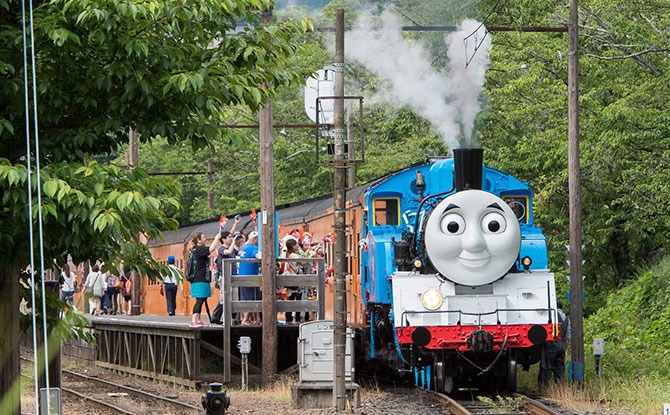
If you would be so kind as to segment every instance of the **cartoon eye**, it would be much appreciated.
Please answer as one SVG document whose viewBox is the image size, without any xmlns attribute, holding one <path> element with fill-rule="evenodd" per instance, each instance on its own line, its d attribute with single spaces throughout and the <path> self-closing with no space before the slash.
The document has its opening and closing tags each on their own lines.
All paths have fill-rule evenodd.
<svg viewBox="0 0 670 415">
<path fill-rule="evenodd" d="M 465 221 L 461 215 L 453 213 L 451 213 L 444 216 L 441 220 L 441 229 L 443 233 L 454 235 L 459 235 L 463 233 L 465 229 Z"/>
<path fill-rule="evenodd" d="M 500 234 L 506 231 L 506 221 L 505 217 L 501 214 L 497 212 L 491 212 L 486 214 L 482 220 L 482 229 L 485 234 Z"/>
</svg>

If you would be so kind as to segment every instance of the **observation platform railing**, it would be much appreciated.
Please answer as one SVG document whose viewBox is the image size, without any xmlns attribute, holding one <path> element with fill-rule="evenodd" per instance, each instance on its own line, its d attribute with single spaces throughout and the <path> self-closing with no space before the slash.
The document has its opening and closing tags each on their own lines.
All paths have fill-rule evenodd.
<svg viewBox="0 0 670 415">
<path fill-rule="evenodd" d="M 224 367 L 224 382 L 231 382 L 231 330 L 233 313 L 262 312 L 262 300 L 251 301 L 233 300 L 232 291 L 240 287 L 262 287 L 262 275 L 232 275 L 232 268 L 234 263 L 238 264 L 246 262 L 260 262 L 260 259 L 232 259 L 223 259 L 223 272 L 221 277 L 220 294 L 220 301 L 223 307 L 223 345 Z M 317 273 L 301 274 L 286 274 L 276 275 L 276 288 L 289 287 L 297 287 L 316 288 L 316 299 L 290 300 L 277 299 L 275 315 L 263 317 L 263 324 L 276 324 L 276 317 L 276 313 L 292 312 L 315 312 L 318 319 L 325 319 L 325 260 L 321 258 L 277 258 L 278 264 L 300 262 L 314 263 Z M 276 298 L 277 293 L 272 293 Z"/>
</svg>

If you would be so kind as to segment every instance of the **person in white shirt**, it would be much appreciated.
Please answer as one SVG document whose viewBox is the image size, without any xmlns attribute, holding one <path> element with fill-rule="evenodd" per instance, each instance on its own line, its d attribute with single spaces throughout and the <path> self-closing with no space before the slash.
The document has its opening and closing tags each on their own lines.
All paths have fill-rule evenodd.
<svg viewBox="0 0 670 415">
<path fill-rule="evenodd" d="M 61 283 L 61 301 L 69 304 L 72 309 L 76 311 L 76 308 L 74 304 L 73 297 L 75 290 L 75 274 L 70 271 L 69 265 L 64 265 L 66 266 L 62 269 L 60 281 Z"/>
<path fill-rule="evenodd" d="M 177 277 L 179 273 L 178 269 L 175 265 L 175 256 L 168 256 L 168 265 L 169 271 L 167 274 L 162 276 L 164 288 L 164 292 L 166 299 L 167 307 L 167 311 L 169 316 L 174 316 L 176 309 L 176 298 L 178 286 L 179 281 Z"/>
<path fill-rule="evenodd" d="M 107 287 L 107 283 L 103 274 L 99 271 L 100 267 L 97 263 L 91 267 L 91 271 L 87 277 L 84 286 L 87 288 L 92 288 L 92 292 L 89 301 L 89 310 L 91 315 L 98 315 L 101 311 L 101 299 Z"/>
</svg>

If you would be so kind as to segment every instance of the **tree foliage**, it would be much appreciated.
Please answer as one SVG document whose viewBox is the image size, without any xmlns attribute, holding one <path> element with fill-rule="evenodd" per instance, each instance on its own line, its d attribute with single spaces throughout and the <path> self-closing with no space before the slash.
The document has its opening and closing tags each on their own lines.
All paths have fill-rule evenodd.
<svg viewBox="0 0 670 415">
<path fill-rule="evenodd" d="M 119 152 L 128 141 L 130 127 L 145 144 L 159 137 L 172 146 L 186 142 L 191 149 L 205 148 L 215 140 L 230 137 L 220 126 L 231 107 L 249 107 L 253 112 L 267 99 L 276 96 L 276 88 L 304 79 L 302 74 L 287 64 L 289 58 L 300 56 L 303 48 L 292 40 L 310 28 L 308 19 L 263 23 L 262 11 L 271 8 L 271 0 L 237 0 L 192 2 L 155 0 L 144 1 L 62 0 L 35 3 L 29 27 L 34 27 L 34 37 L 27 37 L 30 52 L 23 58 L 22 3 L 16 0 L 0 0 L 0 204 L 0 249 L 1 301 L 13 315 L 3 319 L 0 329 L 15 340 L 0 344 L 3 376 L 0 391 L 3 396 L 3 413 L 15 412 L 16 390 L 10 383 L 18 380 L 17 337 L 12 321 L 18 309 L 18 271 L 29 265 L 31 256 L 29 223 L 34 223 L 35 247 L 43 248 L 45 268 L 55 259 L 61 264 L 69 253 L 75 261 L 103 259 L 109 267 L 123 263 L 155 278 L 159 268 L 142 241 L 160 236 L 160 229 L 173 229 L 178 225 L 174 216 L 179 210 L 180 186 L 172 179 L 150 176 L 145 169 L 94 162 L 96 158 L 108 159 Z M 35 84 L 36 103 L 23 95 L 25 74 L 29 92 Z M 39 136 L 41 170 L 37 176 L 35 154 Z M 27 192 L 32 192 L 32 207 Z"/>
<path fill-rule="evenodd" d="M 587 299 L 587 311 L 602 305 L 606 293 L 632 279 L 639 266 L 656 261 L 665 254 L 668 241 L 667 199 L 668 167 L 668 81 L 670 77 L 668 55 L 668 15 L 659 4 L 648 3 L 642 7 L 621 1 L 608 2 L 590 1 L 580 3 L 580 122 L 582 205 L 582 218 Z M 494 35 L 492 67 L 488 77 L 487 91 L 492 108 L 486 115 L 485 136 L 490 137 L 485 144 L 496 165 L 529 181 L 537 193 L 537 219 L 544 228 L 550 243 L 553 268 L 559 270 L 564 257 L 563 247 L 568 241 L 567 103 L 567 39 L 565 35 L 503 33 Z M 560 5 L 544 10 L 542 21 L 566 24 L 567 7 Z"/>
<path fill-rule="evenodd" d="M 38 54 L 37 67 L 41 129 L 49 133 L 42 134 L 44 154 L 57 160 L 80 158 L 82 153 L 105 153 L 115 151 L 121 143 L 127 142 L 127 128 L 134 127 L 144 142 L 160 134 L 172 144 L 189 138 L 194 148 L 204 147 L 210 139 L 224 135 L 218 125 L 229 105 L 246 105 L 255 110 L 267 98 L 275 94 L 273 86 L 286 85 L 298 79 L 296 72 L 283 64 L 299 48 L 291 42 L 293 36 L 310 27 L 305 21 L 292 21 L 260 26 L 260 9 L 267 9 L 271 3 L 266 0 L 186 3 L 157 0 L 144 2 L 59 0 L 40 4 L 35 11 L 35 50 Z M 13 0 L 8 2 L 9 10 L 3 14 L 11 25 L 4 33 L 9 49 L 0 55 L 0 64 L 10 81 L 1 89 L 0 102 L 9 107 L 0 114 L 0 139 L 16 151 L 22 146 L 15 132 L 24 130 L 22 111 L 22 61 L 19 18 L 20 3 Z"/>
<path fill-rule="evenodd" d="M 220 125 L 231 107 L 249 106 L 254 112 L 261 102 L 276 95 L 276 88 L 302 78 L 300 73 L 285 64 L 290 57 L 300 55 L 300 45 L 292 43 L 292 39 L 310 27 L 306 20 L 260 24 L 261 12 L 272 4 L 266 0 L 186 3 L 157 1 L 144 2 L 90 1 L 67 0 L 41 3 L 34 11 L 37 92 L 40 146 L 43 159 L 42 183 L 45 197 L 42 204 L 47 229 L 54 228 L 49 236 L 55 258 L 75 248 L 74 258 L 111 257 L 116 249 L 106 239 L 117 241 L 136 240 L 138 233 L 154 238 L 159 228 L 175 228 L 176 222 L 164 214 L 177 212 L 179 188 L 170 180 L 150 178 L 144 170 L 129 171 L 118 167 L 87 163 L 90 155 L 118 152 L 128 140 L 128 127 L 134 128 L 144 143 L 160 136 L 170 146 L 186 141 L 195 150 L 227 135 Z M 19 235 L 25 235 L 26 195 L 20 196 L 27 174 L 21 162 L 26 152 L 23 133 L 26 129 L 23 111 L 23 64 L 21 49 L 20 2 L 7 1 L 2 15 L 4 47 L 0 52 L 0 67 L 7 78 L 0 90 L 0 148 L 4 154 L 2 184 L 5 214 L 3 242 L 14 245 Z M 17 264 L 25 264 L 27 256 L 13 257 Z M 101 244 L 91 244 L 91 240 L 101 240 Z"/>
</svg>

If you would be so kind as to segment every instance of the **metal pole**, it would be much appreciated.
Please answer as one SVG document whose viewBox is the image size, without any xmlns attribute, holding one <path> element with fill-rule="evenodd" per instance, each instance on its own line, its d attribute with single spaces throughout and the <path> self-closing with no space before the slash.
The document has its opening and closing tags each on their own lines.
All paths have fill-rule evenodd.
<svg viewBox="0 0 670 415">
<path fill-rule="evenodd" d="M 241 386 L 242 390 L 248 390 L 248 354 L 243 352 L 242 356 L 241 365 L 242 377 L 241 382 Z"/>
<path fill-rule="evenodd" d="M 129 130 L 129 144 L 128 161 L 128 165 L 133 169 L 138 166 L 138 144 L 137 133 L 134 128 L 130 127 Z"/>
<path fill-rule="evenodd" d="M 348 189 L 354 189 L 356 182 L 356 167 L 355 158 L 354 135 L 354 125 L 353 118 L 354 120 L 353 111 L 349 104 L 347 114 L 347 137 L 348 159 L 350 163 L 348 170 Z"/>
<path fill-rule="evenodd" d="M 335 383 L 333 391 L 333 398 L 335 409 L 340 411 L 345 409 L 346 401 L 346 390 L 345 367 L 347 310 L 346 305 L 346 247 L 345 243 L 346 199 L 346 184 L 347 162 L 344 151 L 344 9 L 338 9 L 336 20 L 334 78 L 335 91 L 334 112 L 334 126 L 333 135 L 335 148 L 334 159 L 334 227 L 335 236 L 334 241 L 334 277 L 335 281 L 334 302 L 334 331 Z"/>
<path fill-rule="evenodd" d="M 578 78 L 579 74 L 578 61 L 578 5 L 577 0 L 570 0 L 569 31 L 568 90 L 568 162 L 569 184 L 569 220 L 570 242 L 570 315 L 572 335 L 571 342 L 571 360 L 568 366 L 568 370 L 573 382 L 581 383 L 583 379 L 584 357 L 583 330 L 583 309 L 582 264 L 581 207 L 580 172 L 579 129 Z"/>
<path fill-rule="evenodd" d="M 131 310 L 130 314 L 134 316 L 141 314 L 141 288 L 142 278 L 137 270 L 131 270 Z"/>
</svg>

